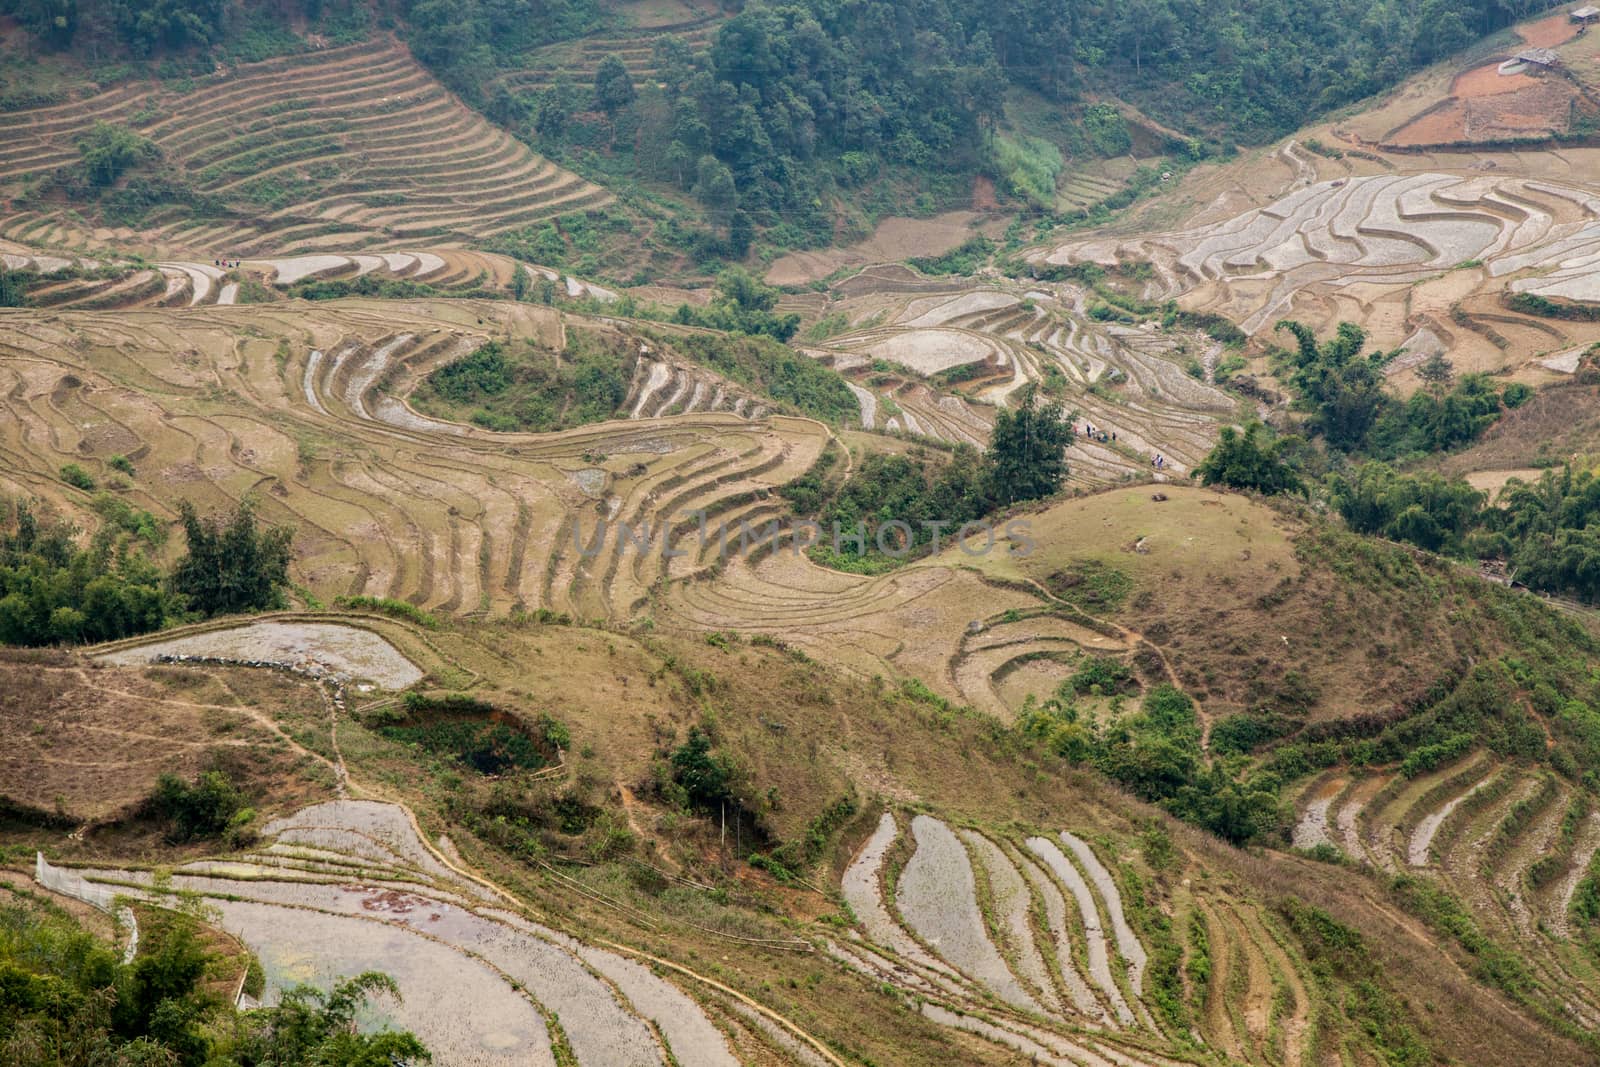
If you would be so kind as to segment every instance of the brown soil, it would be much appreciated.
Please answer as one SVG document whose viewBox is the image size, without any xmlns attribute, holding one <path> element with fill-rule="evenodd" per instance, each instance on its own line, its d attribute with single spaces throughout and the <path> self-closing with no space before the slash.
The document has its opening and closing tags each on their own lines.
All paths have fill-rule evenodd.
<svg viewBox="0 0 1600 1067">
<path fill-rule="evenodd" d="M 790 253 L 774 262 L 766 275 L 767 283 L 777 285 L 802 285 L 826 277 L 840 268 L 898 261 L 917 256 L 935 256 L 954 249 L 976 233 L 993 227 L 979 227 L 980 217 L 976 211 L 954 211 L 927 219 L 894 217 L 883 220 L 870 238 L 851 246 L 823 251 Z"/>
<path fill-rule="evenodd" d="M 1399 146 L 1416 146 L 1456 142 L 1466 139 L 1466 113 L 1464 105 L 1459 101 L 1452 101 L 1449 105 L 1424 115 L 1407 124 L 1388 139 L 1389 143 Z"/>
<path fill-rule="evenodd" d="M 260 670 L 259 706 L 243 707 L 229 690 L 203 672 L 170 668 L 122 669 L 77 666 L 47 667 L 22 661 L 25 654 L 9 653 L 0 667 L 0 795 L 25 807 L 79 822 L 111 818 L 128 811 L 148 794 L 163 771 L 191 777 L 222 762 L 237 773 L 276 782 L 274 794 L 292 801 L 308 796 L 304 779 L 295 769 L 302 759 L 258 720 L 262 708 L 292 706 L 308 697 L 303 684 Z"/>
<path fill-rule="evenodd" d="M 1564 10 L 1537 22 L 1518 27 L 1516 32 L 1530 46 L 1535 47 L 1552 48 L 1575 37 L 1579 28 Z"/>
<path fill-rule="evenodd" d="M 1501 75 L 1498 70 L 1498 63 L 1491 63 L 1459 74 L 1451 85 L 1451 95 L 1463 99 L 1498 95 L 1538 86 L 1541 81 L 1525 73 Z"/>
<path fill-rule="evenodd" d="M 980 176 L 974 179 L 972 195 L 972 210 L 981 212 L 990 211 L 999 208 L 993 181 L 989 177 Z"/>
<path fill-rule="evenodd" d="M 1452 81 L 1446 105 L 1418 115 L 1387 138 L 1389 144 L 1412 147 L 1541 135 L 1563 131 L 1567 125 L 1574 91 L 1564 80 L 1549 76 L 1534 76 L 1527 73 L 1501 75 L 1495 62 L 1463 72 Z"/>
</svg>

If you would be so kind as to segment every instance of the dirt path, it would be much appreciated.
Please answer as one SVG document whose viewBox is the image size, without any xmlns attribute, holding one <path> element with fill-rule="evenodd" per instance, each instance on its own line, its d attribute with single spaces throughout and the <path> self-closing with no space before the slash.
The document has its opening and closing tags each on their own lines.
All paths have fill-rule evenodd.
<svg viewBox="0 0 1600 1067">
<path fill-rule="evenodd" d="M 170 698 L 153 696 L 96 684 L 89 680 L 86 672 L 80 668 L 72 668 L 86 689 L 142 702 L 202 711 L 220 711 L 243 715 L 255 724 L 284 742 L 295 752 L 327 767 L 334 772 L 341 789 L 344 776 L 342 762 L 336 763 L 302 745 L 289 734 L 273 719 L 258 709 L 240 702 L 235 705 L 223 705 L 193 702 Z M 224 679 L 211 672 L 206 672 L 232 694 Z M 242 744 L 246 742 L 205 742 L 209 744 L 234 743 Z M 162 740 L 170 743 L 170 739 L 158 738 Z M 196 744 L 202 742 L 182 742 Z"/>
</svg>

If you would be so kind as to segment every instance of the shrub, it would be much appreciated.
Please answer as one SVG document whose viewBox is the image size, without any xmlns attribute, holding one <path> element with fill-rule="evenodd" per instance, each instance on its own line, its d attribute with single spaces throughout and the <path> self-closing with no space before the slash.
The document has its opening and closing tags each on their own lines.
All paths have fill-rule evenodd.
<svg viewBox="0 0 1600 1067">
<path fill-rule="evenodd" d="M 219 771 L 210 771 L 201 775 L 192 785 L 170 773 L 161 775 L 154 791 L 147 803 L 151 813 L 169 824 L 168 838 L 176 842 L 218 837 L 229 828 L 235 817 L 245 810 L 242 796 L 226 775 Z"/>
<path fill-rule="evenodd" d="M 93 491 L 96 487 L 96 482 L 89 473 L 76 463 L 69 463 L 60 468 L 59 474 L 62 481 L 69 485 L 84 491 Z"/>
</svg>

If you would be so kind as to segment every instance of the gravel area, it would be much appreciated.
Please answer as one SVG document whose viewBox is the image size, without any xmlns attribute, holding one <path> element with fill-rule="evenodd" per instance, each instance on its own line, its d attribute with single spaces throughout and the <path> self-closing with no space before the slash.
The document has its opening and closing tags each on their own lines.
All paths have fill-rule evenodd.
<svg viewBox="0 0 1600 1067">
<path fill-rule="evenodd" d="M 266 621 L 135 646 L 102 655 L 100 660 L 122 666 L 145 665 L 159 656 L 197 656 L 278 663 L 293 666 L 308 666 L 314 662 L 330 670 L 370 681 L 387 689 L 402 689 L 422 679 L 424 673 L 400 653 L 391 643 L 374 632 L 345 624 Z"/>
<path fill-rule="evenodd" d="M 1071 934 L 1068 928 L 1065 902 L 1058 887 L 1050 877 L 1032 863 L 1024 861 L 1020 867 L 1044 905 L 1047 922 L 1055 941 L 1055 955 L 1059 965 L 1061 981 L 1074 1008 L 1084 1016 L 1102 1023 L 1108 1022 L 1106 1009 L 1096 997 L 1078 970 L 1074 959 Z"/>
<path fill-rule="evenodd" d="M 973 831 L 963 830 L 960 835 L 988 877 L 997 920 L 1015 951 L 1015 966 L 1021 977 L 1031 985 L 1031 991 L 1052 1014 L 1060 1014 L 1063 1010 L 1043 957 L 1035 943 L 1031 919 L 1033 899 L 1027 884 L 1005 853 L 993 841 Z"/>
<path fill-rule="evenodd" d="M 649 368 L 647 380 L 637 396 L 634 406 L 629 415 L 629 419 L 639 419 L 652 396 L 668 383 L 671 378 L 671 369 L 666 363 L 652 362 Z"/>
<path fill-rule="evenodd" d="M 1408 845 L 1407 856 L 1409 865 L 1422 868 L 1428 864 L 1432 841 L 1445 820 L 1459 805 L 1489 783 L 1495 777 L 1491 774 L 1419 821 L 1414 829 Z"/>
<path fill-rule="evenodd" d="M 910 317 L 903 319 L 902 324 L 909 327 L 923 327 L 938 326 L 965 315 L 1014 306 L 1021 302 L 1015 295 L 995 290 L 979 290 L 954 297 L 932 297 L 910 302 L 906 310 Z"/>
<path fill-rule="evenodd" d="M 407 1000 L 392 1013 L 396 1024 L 416 1031 L 444 1064 L 553 1063 L 543 1020 L 527 998 L 560 1020 L 578 1062 L 585 1067 L 664 1067 L 668 1058 L 650 1023 L 655 1023 L 684 1067 L 735 1067 L 738 1062 L 723 1035 L 692 998 L 645 966 L 502 910 L 426 884 L 379 881 L 358 871 L 330 872 L 316 881 L 303 881 L 307 873 L 266 867 L 294 848 L 301 860 L 345 862 L 351 848 L 363 856 L 377 852 L 406 873 L 433 874 L 446 883 L 453 875 L 428 854 L 402 808 L 377 802 L 341 801 L 318 805 L 263 828 L 280 837 L 276 855 L 258 857 L 258 862 L 196 861 L 172 876 L 172 888 L 200 893 L 221 907 L 223 926 L 240 936 L 260 954 L 269 976 L 269 994 L 303 980 L 325 981 L 375 968 L 395 975 Z M 86 870 L 79 873 L 93 882 L 152 884 L 150 872 Z M 318 842 L 284 847 L 286 837 Z"/>
<path fill-rule="evenodd" d="M 360 854 L 383 863 L 393 862 L 386 854 L 442 882 L 451 883 L 475 893 L 484 892 L 481 888 L 442 865 L 419 839 L 403 809 L 396 805 L 376 801 L 354 800 L 335 800 L 309 807 L 291 816 L 274 820 L 262 829 L 263 835 L 347 852 L 343 845 L 307 840 L 320 832 L 342 834 L 351 840 L 364 840 L 381 846 L 371 855 Z"/>
<path fill-rule="evenodd" d="M 349 264 L 348 257 L 337 255 L 310 255 L 283 259 L 263 261 L 275 270 L 273 281 L 278 285 L 290 285 L 296 282 L 321 273 L 339 269 Z"/>
<path fill-rule="evenodd" d="M 364 395 L 388 369 L 390 359 L 395 352 L 413 339 L 413 334 L 406 333 L 392 338 L 361 361 L 348 378 L 345 390 L 345 401 L 356 417 L 369 421 L 371 417 L 365 406 Z"/>
<path fill-rule="evenodd" d="M 846 382 L 847 387 L 857 399 L 860 406 L 860 418 L 863 429 L 872 430 L 876 428 L 876 418 L 878 403 L 877 397 L 869 390 L 855 384 Z"/>
<path fill-rule="evenodd" d="M 899 833 L 893 815 L 886 811 L 881 817 L 875 832 L 842 876 L 842 893 L 859 923 L 871 939 L 908 960 L 948 973 L 946 968 L 935 960 L 894 921 L 881 896 L 880 875 L 886 853 Z"/>
<path fill-rule="evenodd" d="M 448 946 L 395 926 L 354 917 L 334 916 L 249 901 L 209 900 L 221 913 L 221 925 L 241 938 L 259 956 L 267 977 L 267 1004 L 283 989 L 304 982 L 325 986 L 338 978 L 371 969 L 386 972 L 396 980 L 402 995 L 401 1003 L 383 1002 L 379 1005 L 394 1027 L 412 1030 L 435 1054 L 435 1063 L 493 1067 L 556 1063 L 544 1022 L 534 1005 L 510 987 L 505 979 Z"/>
<path fill-rule="evenodd" d="M 1334 842 L 1329 832 L 1329 809 L 1345 785 L 1345 779 L 1333 779 L 1318 786 L 1313 797 L 1304 810 L 1292 833 L 1291 842 L 1294 848 L 1310 849 L 1323 844 L 1333 846 Z"/>
<path fill-rule="evenodd" d="M 913 329 L 893 334 L 870 345 L 864 350 L 866 354 L 901 364 L 920 374 L 931 375 L 952 367 L 982 361 L 995 351 L 995 343 L 986 337 L 950 329 Z"/>
<path fill-rule="evenodd" d="M 641 1016 L 659 1027 L 679 1062 L 686 1067 L 738 1067 L 739 1062 L 730 1050 L 725 1036 L 715 1027 L 692 999 L 641 964 L 609 952 L 583 946 L 578 953 L 586 963 L 614 983 Z"/>
</svg>

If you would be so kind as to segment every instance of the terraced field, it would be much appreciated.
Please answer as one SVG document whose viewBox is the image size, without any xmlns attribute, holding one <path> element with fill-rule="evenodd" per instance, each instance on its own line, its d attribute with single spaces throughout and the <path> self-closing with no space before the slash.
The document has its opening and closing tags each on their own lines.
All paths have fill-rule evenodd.
<svg viewBox="0 0 1600 1067">
<path fill-rule="evenodd" d="M 1600 840 L 1590 798 L 1547 772 L 1505 764 L 1487 753 L 1475 753 L 1444 768 L 1409 779 L 1383 770 L 1362 776 L 1336 771 L 1312 781 L 1302 792 L 1293 843 L 1298 847 L 1331 846 L 1361 867 L 1394 874 L 1402 871 L 1434 882 L 1460 900 L 1485 933 L 1518 951 L 1538 981 L 1559 994 L 1568 1012 L 1588 1027 L 1600 1019 L 1600 979 L 1583 950 L 1569 939 L 1568 906 Z"/>
<path fill-rule="evenodd" d="M 223 207 L 202 215 L 183 203 L 165 209 L 138 228 L 89 228 L 69 214 L 42 204 L 7 215 L 0 229 L 2 237 L 52 249 L 151 248 L 151 258 L 231 258 L 316 252 L 324 248 L 359 249 L 427 236 L 469 241 L 611 202 L 611 194 L 551 164 L 453 98 L 389 36 L 368 42 L 237 67 L 199 80 L 189 92 L 150 82 L 131 82 L 74 102 L 8 114 L 0 120 L 0 187 L 14 193 L 26 179 L 78 161 L 75 140 L 98 121 L 123 123 L 155 143 L 168 163 L 190 177 L 198 193 Z"/>
<path fill-rule="evenodd" d="M 742 391 L 664 352 L 641 360 L 628 422 L 599 424 L 552 436 L 496 434 L 421 417 L 402 400 L 417 377 L 496 336 L 525 336 L 559 347 L 565 329 L 613 329 L 526 305 L 465 302 L 386 304 L 355 301 L 312 309 L 273 305 L 118 312 L 8 313 L 1 362 L 3 490 L 38 495 L 77 508 L 87 499 L 55 478 L 58 466 L 72 460 L 105 480 L 111 455 L 127 455 L 140 472 L 125 491 L 128 500 L 169 518 L 182 498 L 209 510 L 253 494 L 266 518 L 297 527 L 297 579 L 324 599 L 359 593 L 399 597 L 449 614 L 545 607 L 587 618 L 629 618 L 642 609 L 667 566 L 658 542 L 662 528 L 749 507 L 814 463 L 829 433 L 817 423 L 768 415 Z M 658 535 L 650 547 L 619 533 L 618 522 Z M 602 517 L 612 523 L 602 544 L 595 544 Z"/>
<path fill-rule="evenodd" d="M 269 823 L 258 848 L 223 861 L 203 860 L 181 865 L 160 887 L 147 870 L 85 868 L 63 872 L 38 860 L 41 879 L 90 899 L 110 893 L 160 902 L 176 891 L 191 891 L 220 913 L 220 926 L 241 938 L 263 961 L 269 1001 L 283 987 L 377 969 L 394 976 L 404 999 L 390 1006 L 392 1023 L 417 1033 L 445 1063 L 556 1065 L 559 1046 L 582 1065 L 662 1065 L 673 1062 L 731 1066 L 739 1062 L 726 1037 L 686 993 L 626 954 L 589 945 L 527 919 L 501 890 L 458 869 L 426 839 L 404 807 L 373 801 L 337 799 Z"/>
<path fill-rule="evenodd" d="M 1152 463 L 1158 454 L 1165 458 L 1161 472 L 1184 474 L 1212 448 L 1219 427 L 1236 414 L 1237 401 L 1213 385 L 1187 374 L 1183 362 L 1213 360 L 1219 346 L 1197 333 L 1171 333 L 1097 322 L 1088 317 L 1088 295 L 1082 287 L 1064 283 L 1017 283 L 928 278 L 901 267 L 877 267 L 839 283 L 825 313 L 846 316 L 852 327 L 827 339 L 806 345 L 807 352 L 853 378 L 865 426 L 982 447 L 987 442 L 995 406 L 1007 404 L 1028 382 L 1048 383 L 1098 436 L 1083 436 L 1068 452 L 1072 485 L 1097 487 L 1156 472 Z M 964 376 L 958 391 L 929 380 L 952 370 Z"/>
<path fill-rule="evenodd" d="M 681 43 L 687 55 L 696 59 L 704 58 L 725 15 L 712 14 L 614 36 L 587 37 L 579 41 L 554 45 L 530 53 L 522 68 L 501 76 L 499 83 L 517 93 L 536 93 L 561 85 L 570 85 L 586 90 L 592 89 L 599 66 L 606 58 L 614 56 L 622 61 L 638 90 L 659 82 L 661 74 L 660 44 L 669 39 Z"/>
<path fill-rule="evenodd" d="M 1186 229 L 1146 236 L 1081 240 L 1033 254 L 1039 266 L 1145 263 L 1154 271 L 1144 295 L 1153 300 L 1178 299 L 1183 306 L 1224 315 L 1252 334 L 1267 335 L 1279 319 L 1292 316 L 1325 331 L 1338 321 L 1360 322 L 1384 347 L 1404 346 L 1408 354 L 1390 365 L 1391 373 L 1405 371 L 1435 352 L 1448 352 L 1460 369 L 1494 370 L 1526 368 L 1549 379 L 1552 358 L 1587 346 L 1600 335 L 1592 325 L 1524 316 L 1505 307 L 1505 296 L 1521 292 L 1573 300 L 1600 300 L 1591 264 L 1600 259 L 1600 196 L 1582 184 L 1521 176 L 1405 169 L 1406 159 L 1381 171 L 1317 180 L 1328 163 L 1315 164 L 1291 143 L 1284 151 L 1301 173 L 1272 203 Z"/>
<path fill-rule="evenodd" d="M 546 267 L 525 264 L 504 255 L 447 248 L 350 254 L 330 252 L 284 257 L 247 258 L 226 263 L 187 261 L 160 262 L 149 268 L 128 260 L 49 254 L 15 242 L 0 241 L 0 259 L 8 269 L 40 275 L 44 282 L 28 288 L 29 306 L 102 310 L 137 307 L 188 307 L 238 303 L 242 283 L 254 280 L 272 294 L 304 282 L 405 281 L 445 292 L 513 291 L 520 273 L 526 285 L 555 284 L 555 295 L 610 304 L 619 299 L 619 293 Z"/>
<path fill-rule="evenodd" d="M 875 831 L 842 876 L 842 893 L 860 924 L 861 939 L 831 946 L 843 962 L 915 996 L 924 1016 L 951 1028 L 960 1028 L 1039 1063 L 1139 1066 L 1211 1061 L 1218 1050 L 1235 1061 L 1266 1064 L 1311 1064 L 1310 1023 L 1315 1007 L 1306 962 L 1292 951 L 1271 916 L 1233 895 L 1184 890 L 1174 902 L 1183 923 L 1198 915 L 1210 928 L 1211 981 L 1186 992 L 1198 1010 L 1196 1031 L 1205 1052 L 1167 1030 L 1146 1001 L 1147 946 L 1132 925 L 1104 848 L 1068 831 L 1022 839 L 962 829 L 925 814 L 903 819 L 885 811 Z"/>
</svg>

